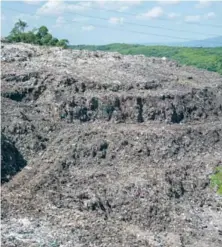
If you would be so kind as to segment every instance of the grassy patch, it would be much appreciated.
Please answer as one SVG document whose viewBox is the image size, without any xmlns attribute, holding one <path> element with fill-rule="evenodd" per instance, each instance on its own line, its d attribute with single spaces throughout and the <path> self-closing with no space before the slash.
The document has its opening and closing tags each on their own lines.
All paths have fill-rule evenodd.
<svg viewBox="0 0 222 247">
<path fill-rule="evenodd" d="M 215 173 L 211 176 L 210 181 L 211 179 L 211 186 L 212 188 L 216 188 L 217 189 L 217 193 L 220 195 L 222 195 L 222 166 L 218 166 L 215 170 Z"/>
</svg>

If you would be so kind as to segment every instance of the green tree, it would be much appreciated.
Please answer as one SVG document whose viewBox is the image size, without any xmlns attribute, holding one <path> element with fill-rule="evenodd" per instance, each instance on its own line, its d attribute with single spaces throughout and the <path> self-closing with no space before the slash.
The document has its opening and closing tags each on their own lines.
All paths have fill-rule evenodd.
<svg viewBox="0 0 222 247">
<path fill-rule="evenodd" d="M 62 39 L 57 42 L 57 46 L 61 47 L 66 48 L 68 47 L 69 41 L 66 39 Z"/>
<path fill-rule="evenodd" d="M 53 38 L 49 41 L 49 45 L 52 46 L 56 46 L 59 40 L 57 38 Z"/>
<path fill-rule="evenodd" d="M 35 44 L 41 45 L 58 46 L 65 48 L 69 47 L 68 46 L 69 41 L 67 39 L 63 39 L 59 40 L 58 39 L 53 37 L 49 32 L 47 27 L 46 26 L 42 26 L 39 28 L 34 28 L 32 31 L 24 32 L 26 27 L 28 27 L 27 23 L 19 19 L 19 21 L 15 23 L 15 24 L 9 35 L 9 36 L 5 38 L 10 42 L 21 42 Z"/>
<path fill-rule="evenodd" d="M 15 28 L 21 32 L 24 32 L 25 28 L 29 27 L 27 26 L 29 25 L 25 22 L 19 19 L 18 22 L 15 23 Z"/>
<path fill-rule="evenodd" d="M 50 45 L 50 42 L 53 38 L 51 34 L 47 33 L 41 40 L 42 45 Z"/>
<path fill-rule="evenodd" d="M 41 26 L 38 30 L 36 35 L 38 35 L 36 36 L 40 39 L 47 35 L 48 33 L 48 28 L 45 26 Z"/>
<path fill-rule="evenodd" d="M 26 43 L 30 43 L 35 44 L 36 42 L 36 36 L 32 31 L 28 31 L 30 32 L 24 33 L 22 35 L 22 41 Z"/>
<path fill-rule="evenodd" d="M 23 40 L 23 36 L 25 36 L 21 34 L 23 34 L 26 27 L 28 27 L 27 23 L 19 19 L 15 24 L 12 30 L 11 30 L 10 34 L 7 38 L 9 42 L 22 42 Z"/>
<path fill-rule="evenodd" d="M 14 27 L 11 31 L 9 36 L 7 38 L 8 41 L 11 42 L 21 42 L 21 38 L 20 34 L 21 34 L 17 27 Z"/>
</svg>

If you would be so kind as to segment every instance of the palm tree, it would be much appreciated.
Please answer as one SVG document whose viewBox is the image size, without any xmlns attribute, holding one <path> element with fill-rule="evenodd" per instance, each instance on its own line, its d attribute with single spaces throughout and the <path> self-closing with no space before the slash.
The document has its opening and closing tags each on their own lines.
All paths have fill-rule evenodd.
<svg viewBox="0 0 222 247">
<path fill-rule="evenodd" d="M 15 26 L 20 32 L 24 32 L 25 28 L 29 27 L 28 26 L 27 23 L 19 19 L 17 23 L 16 22 Z"/>
</svg>

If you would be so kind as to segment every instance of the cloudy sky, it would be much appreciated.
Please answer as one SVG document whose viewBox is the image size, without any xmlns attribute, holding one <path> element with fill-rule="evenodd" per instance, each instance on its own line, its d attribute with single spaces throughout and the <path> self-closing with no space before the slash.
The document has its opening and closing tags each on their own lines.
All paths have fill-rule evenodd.
<svg viewBox="0 0 222 247">
<path fill-rule="evenodd" d="M 59 0 L 37 1 L 28 0 L 22 1 L 6 1 L 1 1 L 1 36 L 6 36 L 10 31 L 15 23 L 19 18 L 27 22 L 30 30 L 35 27 L 46 25 L 54 36 L 60 38 L 67 38 L 71 44 L 104 44 L 117 42 L 126 43 L 170 42 L 186 41 L 191 40 L 203 39 L 222 35 L 222 1 L 209 1 L 205 0 L 199 1 L 182 1 L 178 0 L 164 1 L 98 1 L 65 1 Z"/>
</svg>

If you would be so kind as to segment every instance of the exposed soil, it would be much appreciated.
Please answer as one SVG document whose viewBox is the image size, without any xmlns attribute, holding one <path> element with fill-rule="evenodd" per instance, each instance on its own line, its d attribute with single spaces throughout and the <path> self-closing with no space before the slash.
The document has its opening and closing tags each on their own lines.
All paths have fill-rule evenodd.
<svg viewBox="0 0 222 247">
<path fill-rule="evenodd" d="M 64 50 L 59 48 L 46 48 L 24 44 L 4 44 L 1 51 L 2 135 L 1 139 L 2 151 L 2 246 L 7 247 L 17 246 L 48 247 L 88 247 L 92 246 L 105 247 L 109 246 L 136 247 L 146 246 L 151 247 L 222 247 L 222 200 L 210 186 L 210 176 L 216 167 L 222 165 L 222 77 L 215 73 L 179 65 L 175 62 L 141 56 L 125 56 L 115 53 Z"/>
</svg>

